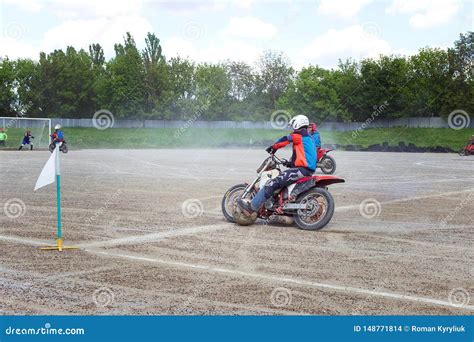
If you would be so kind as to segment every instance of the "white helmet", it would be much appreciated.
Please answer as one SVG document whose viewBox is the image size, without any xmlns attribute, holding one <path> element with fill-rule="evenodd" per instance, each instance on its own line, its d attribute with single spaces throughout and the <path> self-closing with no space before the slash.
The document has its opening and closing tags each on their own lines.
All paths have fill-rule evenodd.
<svg viewBox="0 0 474 342">
<path fill-rule="evenodd" d="M 61 125 L 60 124 L 56 124 L 58 125 L 55 125 L 55 130 L 61 129 Z"/>
<path fill-rule="evenodd" d="M 307 116 L 303 115 L 297 115 L 290 120 L 288 124 L 290 126 L 294 129 L 296 130 L 299 129 L 304 126 L 308 126 L 309 124 L 309 120 Z"/>
</svg>

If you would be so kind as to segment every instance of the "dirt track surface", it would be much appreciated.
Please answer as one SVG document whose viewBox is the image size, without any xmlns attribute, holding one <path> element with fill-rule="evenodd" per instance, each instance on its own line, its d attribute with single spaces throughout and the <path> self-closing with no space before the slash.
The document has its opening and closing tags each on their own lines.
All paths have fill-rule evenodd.
<svg viewBox="0 0 474 342">
<path fill-rule="evenodd" d="M 56 218 L 54 185 L 33 193 L 33 187 L 49 152 L 0 152 L 0 314 L 365 314 L 472 314 L 474 310 L 473 226 L 474 218 L 474 158 L 443 154 L 421 154 L 334 152 L 338 167 L 336 174 L 346 179 L 346 183 L 329 187 L 337 203 L 333 221 L 323 231 L 309 232 L 290 226 L 262 224 L 244 227 L 225 222 L 220 211 L 220 200 L 228 187 L 253 179 L 256 167 L 266 156 L 265 152 L 254 150 L 81 150 L 62 155 L 63 193 L 63 235 L 66 245 L 77 245 L 82 249 L 62 252 L 42 251 L 37 247 L 54 243 Z"/>
</svg>

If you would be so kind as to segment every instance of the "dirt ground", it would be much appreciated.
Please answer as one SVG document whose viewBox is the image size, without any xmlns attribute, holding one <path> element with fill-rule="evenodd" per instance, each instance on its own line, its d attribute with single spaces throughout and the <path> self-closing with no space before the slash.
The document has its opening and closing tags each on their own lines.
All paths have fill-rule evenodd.
<svg viewBox="0 0 474 342">
<path fill-rule="evenodd" d="M 361 314 L 472 314 L 474 310 L 473 226 L 474 218 L 474 158 L 445 154 L 334 152 L 337 163 L 337 175 L 346 179 L 346 183 L 329 187 L 337 205 L 332 222 L 321 231 L 309 232 L 290 226 L 259 223 L 249 227 L 241 227 L 224 221 L 220 209 L 221 198 L 230 186 L 253 179 L 257 167 L 266 156 L 264 150 L 81 150 L 62 155 L 63 237 L 66 245 L 80 246 L 79 250 L 43 251 L 38 247 L 54 243 L 56 218 L 54 185 L 33 192 L 36 180 L 49 155 L 46 151 L 0 152 L 0 314 L 229 314 L 233 315 L 316 314 L 346 315 Z"/>
</svg>

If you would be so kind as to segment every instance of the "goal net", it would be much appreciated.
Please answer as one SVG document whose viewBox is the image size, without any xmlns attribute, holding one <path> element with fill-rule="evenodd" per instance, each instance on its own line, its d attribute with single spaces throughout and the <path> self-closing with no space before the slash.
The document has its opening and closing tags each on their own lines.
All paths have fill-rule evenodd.
<svg viewBox="0 0 474 342">
<path fill-rule="evenodd" d="M 30 140 L 34 144 L 34 148 L 47 149 L 49 144 L 49 136 L 51 133 L 51 119 L 47 118 L 37 118 L 15 117 L 0 117 L 0 127 L 7 135 L 6 139 L 4 143 L 1 142 L 2 137 L 1 130 L 0 133 L 0 149 L 4 149 L 17 148 L 21 145 L 24 135 L 27 130 L 31 131 L 34 138 Z"/>
</svg>

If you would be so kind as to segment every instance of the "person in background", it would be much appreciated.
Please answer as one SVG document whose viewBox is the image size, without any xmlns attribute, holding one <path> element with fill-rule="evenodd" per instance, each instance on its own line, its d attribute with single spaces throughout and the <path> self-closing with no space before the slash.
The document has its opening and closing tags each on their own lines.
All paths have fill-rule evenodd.
<svg viewBox="0 0 474 342">
<path fill-rule="evenodd" d="M 24 135 L 22 143 L 19 148 L 20 151 L 25 145 L 30 145 L 30 150 L 33 150 L 33 142 L 30 140 L 35 138 L 34 137 L 32 134 L 31 130 L 27 129 Z"/>
<path fill-rule="evenodd" d="M 0 128 L 0 146 L 4 146 L 6 145 L 6 141 L 8 137 L 6 133 L 5 131 L 4 133 L 4 130 Z"/>
<path fill-rule="evenodd" d="M 316 147 L 316 151 L 318 152 L 321 147 L 321 140 L 319 130 L 318 132 L 316 123 L 310 123 L 308 127 L 308 132 L 313 139 Z"/>
</svg>

